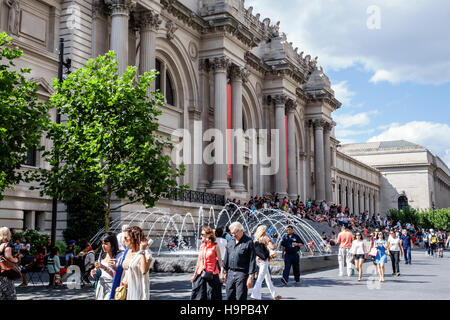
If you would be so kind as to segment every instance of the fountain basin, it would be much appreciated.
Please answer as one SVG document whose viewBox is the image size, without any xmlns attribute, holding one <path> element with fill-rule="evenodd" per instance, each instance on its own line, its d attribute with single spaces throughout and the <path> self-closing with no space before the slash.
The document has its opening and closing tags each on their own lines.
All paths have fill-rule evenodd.
<svg viewBox="0 0 450 320">
<path fill-rule="evenodd" d="M 154 256 L 155 260 L 155 263 L 151 272 L 174 273 L 194 273 L 198 255 L 196 252 L 188 253 L 187 252 L 181 253 L 173 252 L 175 253 L 162 253 L 159 255 Z M 338 258 L 337 254 L 324 254 L 326 255 L 304 256 L 300 256 L 300 268 L 301 272 L 309 272 L 329 268 L 333 268 L 338 266 Z M 280 275 L 282 274 L 284 267 L 284 263 L 282 259 L 278 258 L 270 261 L 271 274 Z"/>
</svg>

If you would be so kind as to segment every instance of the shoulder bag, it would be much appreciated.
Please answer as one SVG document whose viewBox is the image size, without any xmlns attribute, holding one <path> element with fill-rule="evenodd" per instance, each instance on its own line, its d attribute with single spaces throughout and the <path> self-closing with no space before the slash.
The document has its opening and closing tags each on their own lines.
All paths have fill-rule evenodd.
<svg viewBox="0 0 450 320">
<path fill-rule="evenodd" d="M 123 284 L 123 283 L 118 287 L 117 287 L 115 291 L 114 300 L 126 300 L 127 294 L 127 284 Z M 122 265 L 126 255 L 127 250 L 126 250 L 122 257 L 120 264 L 121 265 Z"/>
<path fill-rule="evenodd" d="M 0 263 L 1 271 L 0 275 L 6 277 L 11 280 L 16 280 L 21 278 L 22 276 L 21 272 L 17 264 L 10 261 L 3 255 L 0 255 Z M 6 246 L 5 246 L 3 252 L 6 248 Z"/>
</svg>

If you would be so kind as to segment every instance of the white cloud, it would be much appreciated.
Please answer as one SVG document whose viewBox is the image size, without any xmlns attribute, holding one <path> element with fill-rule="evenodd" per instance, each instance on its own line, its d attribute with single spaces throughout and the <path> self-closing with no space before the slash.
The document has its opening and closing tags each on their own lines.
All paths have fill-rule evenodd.
<svg viewBox="0 0 450 320">
<path fill-rule="evenodd" d="M 352 91 L 348 88 L 348 84 L 347 81 L 341 81 L 331 86 L 335 93 L 335 97 L 341 102 L 343 106 L 348 106 L 351 104 L 351 100 L 352 98 L 356 93 Z"/>
<path fill-rule="evenodd" d="M 273 0 L 246 0 L 246 6 L 254 6 L 254 13 L 261 12 L 263 20 L 267 15 L 272 22 L 281 21 L 280 31 L 286 33 L 289 41 L 307 54 L 319 57 L 319 64 L 325 68 L 337 70 L 349 67 L 362 65 L 365 70 L 372 73 L 371 82 L 376 83 L 382 81 L 397 83 L 408 81 L 425 84 L 440 84 L 450 81 L 450 42 L 446 41 L 450 27 L 450 2 L 446 0 L 435 0 L 432 4 L 427 0 L 379 0 L 375 2 L 380 11 L 380 29 L 368 29 L 367 22 L 372 16 L 366 10 L 374 4 L 374 0 L 316 0 L 312 1 L 298 0 L 284 0 L 285 5 L 274 5 Z"/>
<path fill-rule="evenodd" d="M 370 110 L 372 111 L 358 113 L 354 114 L 350 113 L 338 114 L 334 114 L 333 117 L 337 124 L 337 128 L 343 128 L 343 129 L 356 126 L 359 127 L 367 126 L 370 122 L 371 120 L 371 116 L 379 113 L 378 110 Z"/>
<path fill-rule="evenodd" d="M 367 142 L 398 140 L 404 140 L 421 145 L 429 149 L 432 153 L 437 154 L 450 168 L 450 128 L 449 124 L 420 121 L 414 121 L 401 125 L 397 123 L 393 123 L 383 132 L 378 135 L 371 137 Z"/>
</svg>

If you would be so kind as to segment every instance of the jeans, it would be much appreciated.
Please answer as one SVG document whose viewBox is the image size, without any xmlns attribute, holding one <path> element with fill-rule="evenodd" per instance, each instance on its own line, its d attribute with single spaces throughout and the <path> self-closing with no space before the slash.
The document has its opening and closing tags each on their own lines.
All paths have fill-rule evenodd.
<svg viewBox="0 0 450 320">
<path fill-rule="evenodd" d="M 284 264 L 285 262 L 285 267 L 283 273 L 283 277 L 286 282 L 288 282 L 291 267 L 292 265 L 295 280 L 296 282 L 300 281 L 300 259 L 298 253 L 290 253 L 292 254 L 285 253 Z"/>
<path fill-rule="evenodd" d="M 351 259 L 352 261 L 352 256 L 349 251 L 350 251 L 350 248 L 339 248 L 338 256 L 339 268 L 339 275 L 343 275 L 344 273 L 344 263 L 346 263 L 347 269 L 347 275 L 351 277 L 352 271 L 352 264 Z"/>
<path fill-rule="evenodd" d="M 407 248 L 403 248 L 404 254 L 405 263 L 411 263 L 411 247 L 405 247 Z"/>
<path fill-rule="evenodd" d="M 393 273 L 400 273 L 399 265 L 400 257 L 400 251 L 390 251 L 390 255 L 392 264 Z"/>
<path fill-rule="evenodd" d="M 271 276 L 269 270 L 269 261 L 263 261 L 258 263 L 259 270 L 257 279 L 252 291 L 251 297 L 260 300 L 261 298 L 261 292 L 262 284 L 265 279 L 266 283 L 266 284 L 270 292 L 273 299 L 278 296 L 278 295 L 272 282 Z"/>
</svg>

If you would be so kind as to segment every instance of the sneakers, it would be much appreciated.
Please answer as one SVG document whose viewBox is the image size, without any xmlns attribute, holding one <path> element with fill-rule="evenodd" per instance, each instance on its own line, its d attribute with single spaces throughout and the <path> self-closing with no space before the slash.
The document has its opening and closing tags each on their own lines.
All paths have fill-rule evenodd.
<svg viewBox="0 0 450 320">
<path fill-rule="evenodd" d="M 283 278 L 281 278 L 281 282 L 286 286 L 288 285 L 288 282 Z"/>
</svg>

